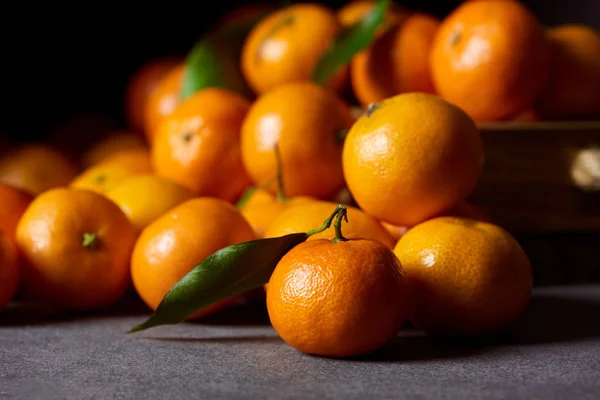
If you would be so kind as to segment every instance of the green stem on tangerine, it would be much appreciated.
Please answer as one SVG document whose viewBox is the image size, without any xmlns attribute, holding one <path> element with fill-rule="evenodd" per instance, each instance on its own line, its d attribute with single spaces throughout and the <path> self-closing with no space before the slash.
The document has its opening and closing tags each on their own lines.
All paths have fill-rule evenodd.
<svg viewBox="0 0 600 400">
<path fill-rule="evenodd" d="M 330 228 L 334 218 L 338 217 L 335 223 L 337 225 L 341 225 L 342 218 L 345 218 L 347 222 L 347 208 L 343 204 L 339 204 L 331 215 L 326 219 L 321 227 L 317 229 L 307 232 L 307 236 L 309 237 L 316 234 L 320 233 Z M 341 234 L 341 229 L 338 227 L 336 227 L 336 237 L 334 240 L 338 239 L 338 235 L 340 240 L 345 240 Z M 337 234 L 339 229 L 339 235 Z"/>
<path fill-rule="evenodd" d="M 91 233 L 87 232 L 83 234 L 83 238 L 82 243 L 85 248 L 90 249 L 96 249 L 98 244 L 98 238 L 96 233 Z"/>
<path fill-rule="evenodd" d="M 285 194 L 283 178 L 283 164 L 281 159 L 281 155 L 278 143 L 275 143 L 274 148 L 275 155 L 276 159 L 277 171 L 276 175 L 277 183 L 277 197 L 278 201 L 284 201 L 289 200 Z"/>
<path fill-rule="evenodd" d="M 347 224 L 348 220 L 347 213 L 347 209 L 348 208 L 344 207 L 338 213 L 335 220 L 334 224 L 335 234 L 335 238 L 331 240 L 333 241 L 331 242 L 336 243 L 343 241 L 347 241 L 347 240 L 343 235 L 341 230 L 342 220 L 346 221 Z"/>
</svg>

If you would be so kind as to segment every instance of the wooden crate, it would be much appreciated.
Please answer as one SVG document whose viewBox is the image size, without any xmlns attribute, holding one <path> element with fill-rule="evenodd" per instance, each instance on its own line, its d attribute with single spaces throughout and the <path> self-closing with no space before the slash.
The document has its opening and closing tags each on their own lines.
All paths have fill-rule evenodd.
<svg viewBox="0 0 600 400">
<path fill-rule="evenodd" d="M 600 121 L 594 122 L 547 122 L 525 123 L 503 122 L 480 124 L 486 155 L 486 164 L 479 184 L 472 196 L 471 201 L 480 206 L 500 225 L 514 232 L 559 232 L 600 230 Z"/>
</svg>

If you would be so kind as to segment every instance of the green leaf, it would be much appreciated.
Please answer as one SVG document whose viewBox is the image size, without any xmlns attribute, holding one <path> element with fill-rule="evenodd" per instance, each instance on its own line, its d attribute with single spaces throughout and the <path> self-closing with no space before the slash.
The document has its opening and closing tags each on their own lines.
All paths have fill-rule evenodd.
<svg viewBox="0 0 600 400">
<path fill-rule="evenodd" d="M 259 287 L 268 282 L 273 271 L 281 258 L 294 247 L 303 242 L 310 236 L 306 233 L 296 233 L 274 238 L 260 239 L 228 246 L 210 255 L 194 268 L 171 288 L 151 317 L 143 323 L 132 328 L 129 333 L 136 332 L 161 325 L 177 324 L 182 322 L 199 310 L 217 302 Z"/>
<path fill-rule="evenodd" d="M 247 203 L 259 187 L 255 186 L 252 186 L 245 190 L 236 203 L 235 206 L 238 210 L 241 210 Z"/>
<path fill-rule="evenodd" d="M 349 63 L 353 56 L 368 47 L 375 37 L 375 32 L 384 22 L 384 17 L 389 5 L 389 0 L 377 0 L 375 5 L 371 11 L 362 20 L 342 31 L 330 49 L 323 55 L 313 73 L 313 81 L 318 84 L 322 85 L 328 81 L 339 69 Z"/>
<path fill-rule="evenodd" d="M 223 61 L 219 55 L 210 37 L 206 37 L 197 42 L 185 59 L 186 71 L 181 90 L 181 99 L 184 99 L 201 89 L 208 87 L 218 87 L 227 88 L 228 84 L 223 65 Z"/>
</svg>

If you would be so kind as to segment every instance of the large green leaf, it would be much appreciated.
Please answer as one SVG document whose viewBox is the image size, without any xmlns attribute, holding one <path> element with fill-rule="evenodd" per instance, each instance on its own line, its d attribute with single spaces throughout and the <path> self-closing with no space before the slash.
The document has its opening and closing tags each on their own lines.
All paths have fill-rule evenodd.
<svg viewBox="0 0 600 400">
<path fill-rule="evenodd" d="M 259 287 L 268 282 L 272 273 L 280 260 L 287 252 L 297 245 L 303 242 L 310 236 L 306 233 L 295 233 L 275 238 L 260 239 L 228 246 L 210 255 L 194 268 L 171 288 L 151 317 L 143 323 L 132 328 L 129 332 L 131 333 L 147 329 L 156 326 L 181 323 L 199 310 L 217 302 Z"/>
<path fill-rule="evenodd" d="M 355 55 L 366 48 L 371 44 L 375 37 L 376 30 L 384 23 L 384 17 L 389 5 L 389 0 L 376 0 L 375 6 L 362 20 L 344 30 L 338 37 L 330 49 L 324 55 L 320 60 L 313 73 L 312 79 L 316 83 L 322 85 L 326 83 L 339 69 L 348 64 Z"/>
</svg>

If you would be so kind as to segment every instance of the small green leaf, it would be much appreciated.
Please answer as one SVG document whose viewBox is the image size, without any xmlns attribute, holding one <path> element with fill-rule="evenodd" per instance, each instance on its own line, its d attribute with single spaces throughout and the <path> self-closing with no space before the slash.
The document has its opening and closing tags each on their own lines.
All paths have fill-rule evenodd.
<svg viewBox="0 0 600 400">
<path fill-rule="evenodd" d="M 355 55 L 369 46 L 375 37 L 375 32 L 384 22 L 384 17 L 389 5 L 389 0 L 377 0 L 375 5 L 371 11 L 360 21 L 344 30 L 336 39 L 334 43 L 327 53 L 321 58 L 313 73 L 313 81 L 318 84 L 322 85 L 328 81 L 339 69 L 347 64 Z"/>
<path fill-rule="evenodd" d="M 236 203 L 235 206 L 238 210 L 241 210 L 247 203 L 259 187 L 255 186 L 252 186 L 245 190 Z"/>
<path fill-rule="evenodd" d="M 306 233 L 295 233 L 279 237 L 255 240 L 228 246 L 210 255 L 194 268 L 171 288 L 151 317 L 141 324 L 131 328 L 129 334 L 161 325 L 169 325 L 181 323 L 197 311 L 217 302 L 259 287 L 268 282 L 273 271 L 282 257 L 295 246 L 303 242 L 310 236 Z"/>
<path fill-rule="evenodd" d="M 223 61 L 217 52 L 217 50 L 212 42 L 211 37 L 206 37 L 197 42 L 185 59 L 186 71 L 181 90 L 181 99 L 184 99 L 201 89 L 208 87 L 218 87 L 227 88 L 228 84 L 223 65 Z"/>
</svg>

